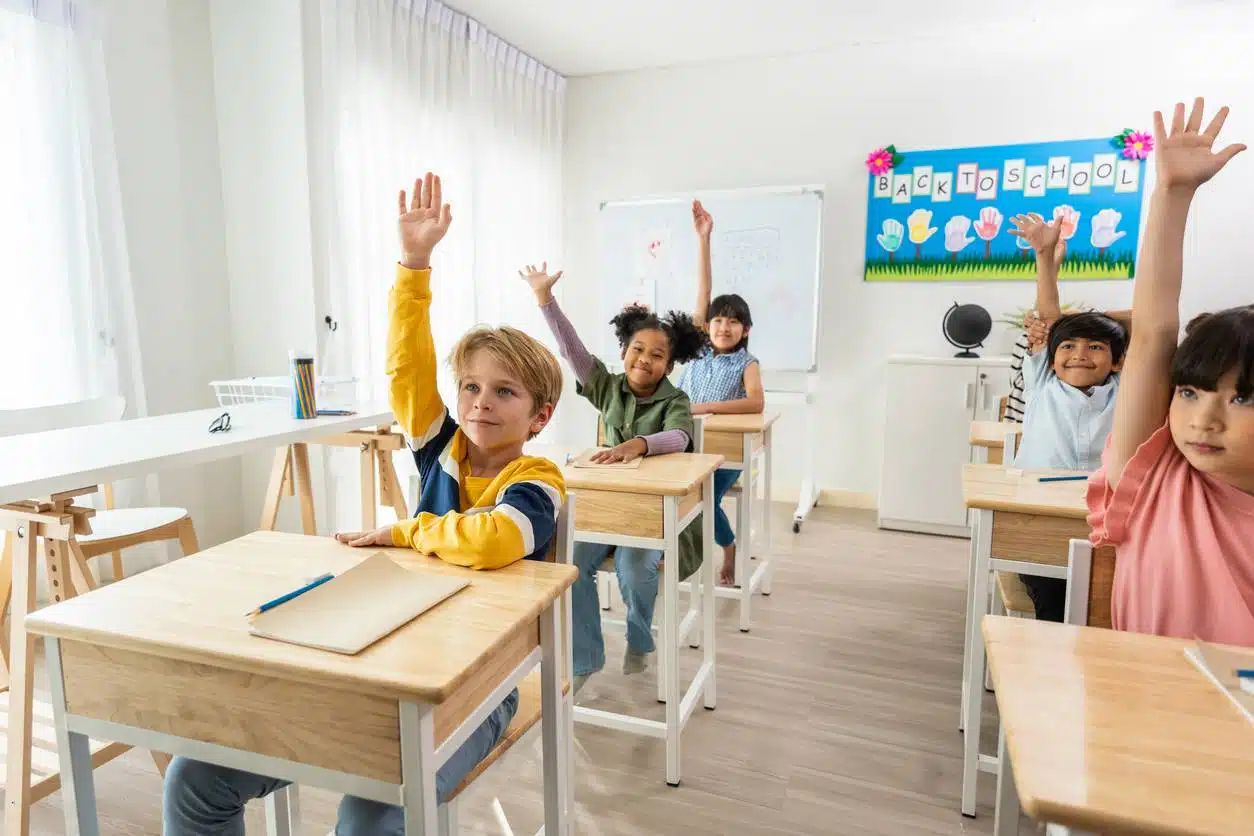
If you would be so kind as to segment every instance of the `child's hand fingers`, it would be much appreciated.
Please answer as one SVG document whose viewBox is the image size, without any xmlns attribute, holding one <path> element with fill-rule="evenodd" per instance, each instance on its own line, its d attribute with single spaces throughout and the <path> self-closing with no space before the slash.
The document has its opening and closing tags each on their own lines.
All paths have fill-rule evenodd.
<svg viewBox="0 0 1254 836">
<path fill-rule="evenodd" d="M 335 534 L 335 538 L 339 543 L 348 544 L 362 536 L 363 532 L 342 532 Z"/>
</svg>

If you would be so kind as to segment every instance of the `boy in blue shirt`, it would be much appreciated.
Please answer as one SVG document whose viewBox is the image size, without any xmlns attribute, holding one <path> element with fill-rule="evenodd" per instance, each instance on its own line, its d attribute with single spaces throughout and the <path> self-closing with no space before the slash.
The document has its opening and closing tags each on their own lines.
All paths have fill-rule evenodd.
<svg viewBox="0 0 1254 836">
<path fill-rule="evenodd" d="M 1115 315 L 1093 312 L 1062 315 L 1058 289 L 1059 271 L 1067 250 L 1063 227 L 1068 221 L 1064 217 L 1047 224 L 1039 214 L 1015 216 L 1011 234 L 1024 238 L 1035 249 L 1037 264 L 1036 317 L 1045 328 L 1029 328 L 1028 355 L 1022 365 L 1026 406 L 1022 438 L 1015 462 L 1017 468 L 1093 471 L 1100 467 L 1102 452 L 1113 425 L 1115 399 L 1119 384 L 1119 369 L 1128 344 L 1127 329 Z M 1038 620 L 1063 621 L 1067 587 L 1064 580 L 1023 575 L 1022 579 L 1034 604 Z"/>
</svg>

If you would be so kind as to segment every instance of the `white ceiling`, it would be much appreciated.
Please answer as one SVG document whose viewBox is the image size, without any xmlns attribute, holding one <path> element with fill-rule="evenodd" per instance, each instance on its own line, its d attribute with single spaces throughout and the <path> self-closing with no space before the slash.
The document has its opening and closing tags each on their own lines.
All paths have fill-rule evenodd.
<svg viewBox="0 0 1254 836">
<path fill-rule="evenodd" d="M 1141 18 L 1163 10 L 1212 5 L 1244 4 L 1247 0 L 943 0 L 639 0 L 445 0 L 524 51 L 564 74 L 574 76 L 734 59 L 796 54 L 862 43 L 902 40 L 957 32 L 1034 25 L 1061 35 L 1070 26 L 1092 26 L 1096 14 L 1106 23 L 1127 17 Z"/>
</svg>

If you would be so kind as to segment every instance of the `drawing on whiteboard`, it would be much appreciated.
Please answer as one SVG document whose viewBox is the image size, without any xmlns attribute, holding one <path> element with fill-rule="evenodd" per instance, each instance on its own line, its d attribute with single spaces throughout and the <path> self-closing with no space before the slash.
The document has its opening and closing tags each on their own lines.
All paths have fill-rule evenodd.
<svg viewBox="0 0 1254 836">
<path fill-rule="evenodd" d="M 730 230 L 721 234 L 717 252 L 720 265 L 714 272 L 720 283 L 726 285 L 731 293 L 749 289 L 749 284 L 753 277 L 776 269 L 780 259 L 780 231 L 773 227 L 760 227 L 750 229 Z"/>
</svg>

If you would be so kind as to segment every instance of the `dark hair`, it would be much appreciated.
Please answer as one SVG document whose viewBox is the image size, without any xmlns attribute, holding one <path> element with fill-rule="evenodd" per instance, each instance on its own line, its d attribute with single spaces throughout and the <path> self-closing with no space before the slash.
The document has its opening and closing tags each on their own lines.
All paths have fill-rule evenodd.
<svg viewBox="0 0 1254 836">
<path fill-rule="evenodd" d="M 746 301 L 739 294 L 723 294 L 713 299 L 709 304 L 706 318 L 707 322 L 716 317 L 724 317 L 736 319 L 747 329 L 751 328 L 753 324 L 749 307 Z M 733 350 L 747 349 L 749 342 L 749 336 L 747 332 Z"/>
<path fill-rule="evenodd" d="M 1254 306 L 1243 306 L 1197 316 L 1186 327 L 1185 338 L 1176 351 L 1172 364 L 1171 381 L 1173 386 L 1188 386 L 1207 391 L 1217 391 L 1220 378 L 1235 368 L 1237 372 L 1236 392 L 1242 397 L 1249 397 L 1254 390 Z"/>
<path fill-rule="evenodd" d="M 1049 330 L 1047 345 L 1051 366 L 1054 361 L 1058 347 L 1064 342 L 1077 339 L 1106 342 L 1110 347 L 1113 364 L 1121 362 L 1128 344 L 1128 332 L 1121 323 L 1105 314 L 1093 312 L 1066 314 L 1056 320 Z"/>
<path fill-rule="evenodd" d="M 707 336 L 695 324 L 690 315 L 677 311 L 671 311 L 660 317 L 641 304 L 631 304 L 610 320 L 621 348 L 625 351 L 635 334 L 642 330 L 658 330 L 663 332 L 668 340 L 670 352 L 668 364 L 689 362 L 699 356 L 706 347 Z"/>
</svg>

